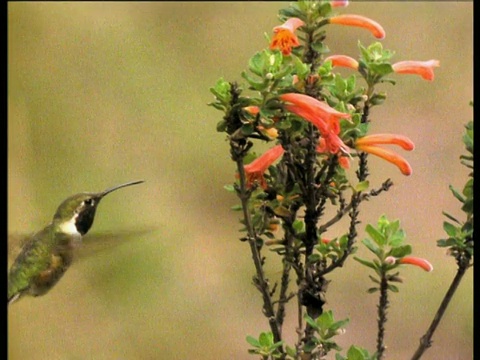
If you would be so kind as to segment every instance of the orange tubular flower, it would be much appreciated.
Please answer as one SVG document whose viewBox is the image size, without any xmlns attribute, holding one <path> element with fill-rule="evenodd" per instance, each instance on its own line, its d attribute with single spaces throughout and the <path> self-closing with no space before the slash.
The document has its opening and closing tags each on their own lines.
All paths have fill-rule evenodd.
<svg viewBox="0 0 480 360">
<path fill-rule="evenodd" d="M 325 57 L 325 62 L 329 60 L 333 62 L 332 63 L 333 67 L 337 67 L 337 66 L 350 68 L 353 69 L 357 70 L 359 65 L 358 61 L 351 57 L 344 55 L 333 55 L 326 58 Z"/>
<path fill-rule="evenodd" d="M 410 151 L 414 149 L 414 143 L 407 137 L 402 135 L 392 134 L 373 134 L 357 139 L 356 145 L 369 145 L 388 144 L 392 144 L 397 145 L 401 147 L 405 150 Z"/>
<path fill-rule="evenodd" d="M 376 38 L 381 39 L 385 38 L 385 32 L 382 26 L 373 20 L 363 16 L 359 15 L 346 14 L 344 15 L 340 15 L 332 17 L 328 20 L 330 24 L 336 24 L 354 26 L 361 27 L 366 29 L 370 31 Z"/>
<path fill-rule="evenodd" d="M 350 157 L 349 150 L 350 150 L 345 144 L 343 149 L 342 150 L 343 154 L 341 153 L 337 153 L 339 163 L 341 167 L 345 169 L 349 169 L 350 167 Z M 331 152 L 329 149 L 329 145 L 325 139 L 325 138 L 321 137 L 318 142 L 318 144 L 316 148 L 316 152 L 321 154 L 327 152 L 327 151 Z M 347 155 L 349 156 L 345 156 L 345 154 Z"/>
<path fill-rule="evenodd" d="M 404 61 L 398 62 L 392 65 L 394 71 L 399 74 L 415 74 L 421 76 L 424 80 L 434 81 L 434 75 L 433 68 L 441 66 L 438 60 L 430 60 L 428 61 Z"/>
<path fill-rule="evenodd" d="M 273 127 L 268 129 L 263 127 L 263 126 L 259 125 L 257 128 L 262 134 L 273 140 L 274 138 L 275 140 L 278 136 L 278 131 L 277 129 Z"/>
<path fill-rule="evenodd" d="M 286 109 L 295 113 L 297 112 L 289 110 L 292 109 L 305 112 L 303 113 L 309 116 L 304 118 L 318 127 L 321 132 L 334 131 L 337 135 L 340 130 L 338 120 L 341 118 L 349 119 L 352 115 L 340 112 L 331 107 L 325 102 L 320 101 L 307 95 L 295 93 L 288 93 L 280 95 L 280 99 L 294 105 L 286 105 Z M 329 128 L 333 126 L 333 130 Z"/>
<path fill-rule="evenodd" d="M 274 27 L 273 31 L 274 35 L 271 42 L 270 47 L 271 50 L 277 49 L 281 50 L 282 53 L 285 57 L 291 54 L 292 47 L 296 47 L 300 45 L 298 38 L 294 33 L 297 28 L 305 24 L 301 19 L 293 17 L 288 19 L 285 23 L 279 26 Z"/>
<path fill-rule="evenodd" d="M 252 187 L 255 181 L 258 181 L 260 185 L 263 189 L 267 189 L 267 184 L 264 177 L 264 174 L 268 167 L 274 163 L 279 157 L 283 155 L 284 151 L 283 147 L 281 145 L 277 145 L 272 148 L 268 150 L 262 155 L 244 167 L 246 175 L 248 188 Z"/>
<path fill-rule="evenodd" d="M 398 259 L 398 263 L 403 264 L 409 264 L 417 266 L 425 270 L 425 271 L 429 272 L 433 270 L 433 266 L 430 262 L 425 259 L 411 256 L 405 256 L 405 257 Z"/>
<path fill-rule="evenodd" d="M 260 132 L 271 139 L 276 139 L 278 136 L 278 131 L 277 129 L 272 127 L 267 129 L 260 125 L 256 127 Z M 249 106 L 242 108 L 250 114 L 254 116 L 258 114 L 260 112 L 260 108 L 257 106 L 251 105 L 253 106 Z"/>
<path fill-rule="evenodd" d="M 405 136 L 393 134 L 375 134 L 373 135 L 369 135 L 358 139 L 355 143 L 355 149 L 363 151 L 375 155 L 397 166 L 404 175 L 411 175 L 412 169 L 409 163 L 402 157 L 396 153 L 390 150 L 379 147 L 376 145 L 383 144 L 392 144 L 400 146 L 405 150 L 410 151 L 414 149 L 414 145 L 412 141 Z"/>
<path fill-rule="evenodd" d="M 335 8 L 336 7 L 344 7 L 348 6 L 349 2 L 348 0 L 333 0 L 331 1 L 330 2 L 331 6 Z"/>
<path fill-rule="evenodd" d="M 260 108 L 258 106 L 252 105 L 253 106 L 249 106 L 242 108 L 246 111 L 252 115 L 256 115 L 260 112 Z"/>
<path fill-rule="evenodd" d="M 307 95 L 294 93 L 288 93 L 280 96 L 280 99 L 290 104 L 285 105 L 286 109 L 310 122 L 317 127 L 321 135 L 325 142 L 325 147 L 330 152 L 336 154 L 339 150 L 345 153 L 349 153 L 349 149 L 338 136 L 340 129 L 339 118 L 351 118 L 350 114 L 340 112 L 332 108 L 327 104 Z"/>
</svg>

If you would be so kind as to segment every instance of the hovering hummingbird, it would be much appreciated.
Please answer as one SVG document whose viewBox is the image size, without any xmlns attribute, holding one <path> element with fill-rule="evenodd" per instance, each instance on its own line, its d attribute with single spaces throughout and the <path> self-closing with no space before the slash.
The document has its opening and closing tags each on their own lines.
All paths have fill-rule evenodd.
<svg viewBox="0 0 480 360">
<path fill-rule="evenodd" d="M 8 301 L 9 305 L 24 295 L 39 296 L 48 292 L 59 280 L 72 263 L 74 250 L 82 243 L 82 237 L 88 232 L 92 225 L 97 207 L 103 197 L 108 194 L 121 188 L 137 184 L 144 183 L 143 179 L 115 186 L 98 193 L 79 193 L 68 198 L 59 205 L 51 223 L 42 230 L 36 233 L 23 247 L 20 253 L 16 258 L 8 273 Z"/>
</svg>

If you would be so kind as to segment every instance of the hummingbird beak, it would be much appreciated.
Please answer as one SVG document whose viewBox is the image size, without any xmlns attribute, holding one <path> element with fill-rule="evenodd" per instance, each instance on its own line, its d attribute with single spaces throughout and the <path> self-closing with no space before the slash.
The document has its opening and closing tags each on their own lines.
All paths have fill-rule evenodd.
<svg viewBox="0 0 480 360">
<path fill-rule="evenodd" d="M 102 198 L 106 195 L 112 192 L 121 188 L 137 184 L 143 183 L 145 181 L 143 180 L 137 180 L 139 181 L 134 181 L 126 183 L 109 188 L 102 192 L 99 197 Z"/>
</svg>

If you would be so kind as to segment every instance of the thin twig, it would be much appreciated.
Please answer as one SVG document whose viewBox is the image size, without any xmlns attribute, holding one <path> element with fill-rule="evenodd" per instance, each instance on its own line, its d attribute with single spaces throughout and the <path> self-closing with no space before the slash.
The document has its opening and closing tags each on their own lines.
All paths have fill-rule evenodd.
<svg viewBox="0 0 480 360">
<path fill-rule="evenodd" d="M 465 273 L 468 268 L 468 264 L 467 266 L 459 266 L 456 274 L 448 290 L 439 307 L 431 324 L 426 333 L 421 337 L 419 346 L 414 354 L 411 359 L 414 360 L 418 360 L 423 354 L 432 344 L 432 340 L 433 335 L 445 312 Z"/>
<path fill-rule="evenodd" d="M 261 293 L 263 298 L 265 316 L 268 318 L 269 323 L 275 342 L 281 341 L 281 331 L 277 322 L 270 294 L 269 286 L 264 274 L 262 260 L 260 253 L 260 250 L 257 245 L 257 236 L 251 220 L 251 215 L 248 207 L 249 193 L 246 187 L 246 177 L 242 157 L 235 157 L 234 159 L 236 162 L 240 180 L 240 186 L 238 195 L 241 201 L 245 224 L 248 235 L 247 239 L 251 250 L 252 256 L 256 271 L 255 284 Z M 279 351 L 283 353 L 283 348 L 279 348 Z"/>
<path fill-rule="evenodd" d="M 329 220 L 325 224 L 321 225 L 318 229 L 319 233 L 323 233 L 331 226 L 342 219 L 345 214 L 349 212 L 352 208 L 354 204 L 353 197 L 349 204 L 345 206 L 340 210 Z M 381 187 L 377 189 L 373 189 L 367 193 L 362 193 L 359 199 L 360 203 L 362 201 L 369 200 L 370 197 L 374 196 L 378 196 L 381 192 L 386 191 L 394 184 L 389 178 L 381 186 Z"/>
</svg>

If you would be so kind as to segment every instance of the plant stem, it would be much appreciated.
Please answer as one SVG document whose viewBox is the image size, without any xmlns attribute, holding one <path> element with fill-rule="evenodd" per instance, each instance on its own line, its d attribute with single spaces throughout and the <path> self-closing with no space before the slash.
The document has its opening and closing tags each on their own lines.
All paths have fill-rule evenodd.
<svg viewBox="0 0 480 360">
<path fill-rule="evenodd" d="M 256 271 L 254 282 L 257 288 L 261 292 L 263 299 L 263 305 L 264 313 L 268 320 L 275 342 L 281 341 L 281 331 L 276 319 L 268 283 L 263 270 L 263 264 L 259 248 L 257 245 L 257 236 L 251 220 L 251 215 L 248 206 L 248 202 L 250 195 L 246 187 L 246 177 L 242 157 L 235 157 L 240 179 L 239 196 L 242 206 L 245 224 L 248 235 L 247 239 L 251 250 L 252 256 Z M 283 348 L 279 348 L 279 352 L 283 353 Z"/>
<path fill-rule="evenodd" d="M 462 279 L 468 267 L 468 264 L 464 266 L 460 265 L 454 278 L 447 292 L 440 305 L 430 326 L 427 331 L 420 340 L 419 346 L 414 354 L 411 359 L 416 360 L 420 359 L 423 354 L 432 344 L 432 340 L 433 335 L 445 312 L 450 302 Z"/>
<path fill-rule="evenodd" d="M 378 308 L 378 323 L 377 346 L 377 359 L 381 360 L 384 355 L 385 347 L 384 340 L 385 330 L 384 326 L 387 320 L 386 313 L 387 315 L 387 310 L 389 302 L 388 301 L 388 282 L 383 271 L 380 284 L 380 296 Z"/>
</svg>

